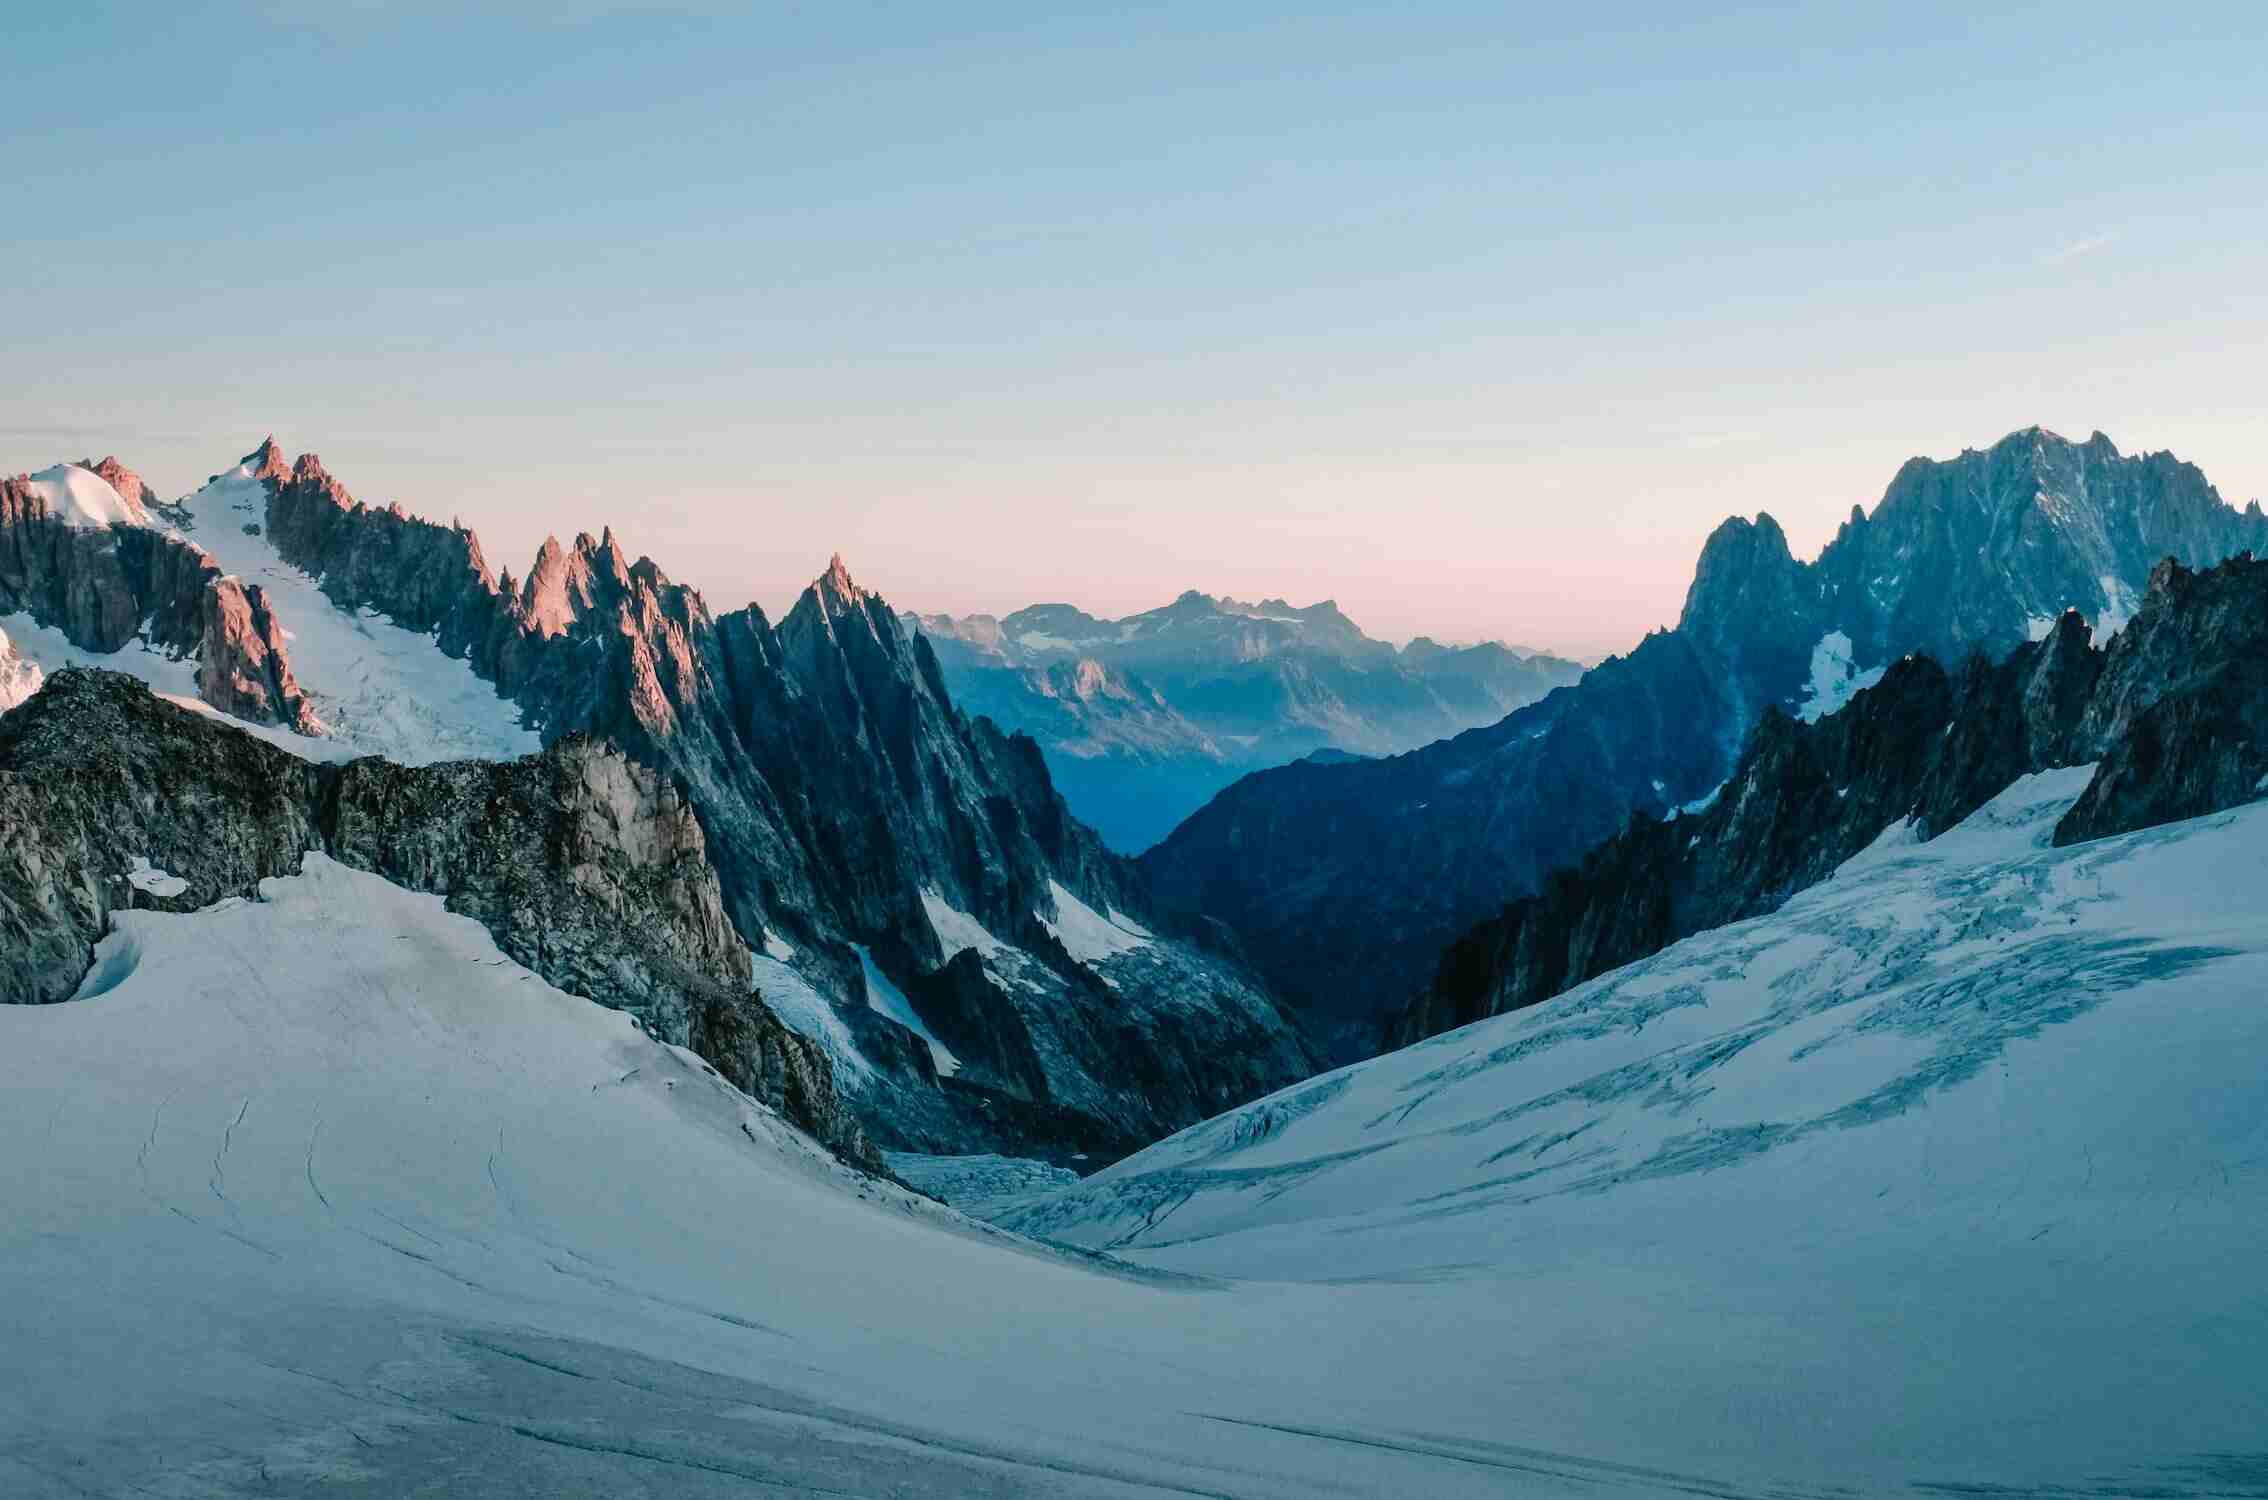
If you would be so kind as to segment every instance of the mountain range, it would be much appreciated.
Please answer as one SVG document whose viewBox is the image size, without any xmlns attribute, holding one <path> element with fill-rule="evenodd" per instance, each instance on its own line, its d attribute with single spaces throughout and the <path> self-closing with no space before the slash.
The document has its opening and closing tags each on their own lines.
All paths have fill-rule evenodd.
<svg viewBox="0 0 2268 1500">
<path fill-rule="evenodd" d="M 1809 565 L 1761 518 L 1713 536 L 1679 626 L 1485 728 L 1397 757 L 1318 756 L 1238 781 L 1222 803 L 1297 780 L 1309 797 L 1231 835 L 1257 859 L 1298 833 L 1317 860 L 1369 856 L 1372 927 L 1337 910 L 1306 937 L 1366 984 L 1369 1009 L 1279 1008 L 1266 928 L 1176 899 L 1171 870 L 1111 853 L 1055 793 L 1041 746 L 959 705 L 931 641 L 832 564 L 776 626 L 755 609 L 722 615 L 605 536 L 545 545 L 524 580 L 491 574 L 470 531 L 356 503 L 317 460 L 263 447 L 172 504 L 108 460 L 0 482 L 0 994 L 0 1093 L 4 1357 L 52 1376 L 0 1415 L 0 1476 L 15 1493 L 537 1490 L 915 1490 L 1006 1494 L 1482 1494 L 2253 1493 L 2260 1155 L 2261 792 L 2268 773 L 2268 565 L 2249 558 L 2262 517 L 2222 506 L 2192 468 L 2032 432 L 1900 479 Z M 1399 995 L 1383 980 L 1438 894 L 1380 850 L 1534 829 L 1615 826 L 1448 937 Z M 1317 1077 L 1316 1018 L 1344 1051 L 1397 1049 Z M 1398 817 L 1411 842 L 1338 848 Z"/>
<path fill-rule="evenodd" d="M 1375 1052 L 1384 1029 L 1431 983 L 1446 946 L 1621 830 L 1634 813 L 1658 818 L 1707 804 L 1733 773 L 1748 734 L 1768 710 L 1817 720 L 1910 653 L 1926 653 L 1956 670 L 1974 652 L 1993 657 L 2050 634 L 2065 609 L 2077 608 L 2107 637 L 2133 615 L 2160 559 L 2201 568 L 2268 541 L 2268 516 L 2226 504 L 2197 468 L 2166 453 L 2125 456 L 2100 432 L 2081 444 L 2035 427 L 1949 460 L 1914 459 L 1901 468 L 1872 512 L 1856 509 L 1815 561 L 1798 562 L 1770 516 L 1725 521 L 1706 541 L 1678 623 L 1502 721 L 1398 756 L 1337 764 L 1293 764 L 1239 780 L 1141 858 L 1155 896 L 1169 911 L 1202 912 L 1234 929 L 1246 953 L 1343 1060 Z"/>
<path fill-rule="evenodd" d="M 906 623 L 929 637 L 956 703 L 1036 739 L 1071 810 L 1115 848 L 1134 853 L 1156 842 L 1217 792 L 1247 772 L 1306 758 L 1391 755 L 1491 721 L 1582 675 L 1575 662 L 1494 642 L 1450 647 L 1421 636 L 1400 648 L 1368 636 L 1330 600 L 1299 608 L 1277 598 L 1251 603 L 1189 591 L 1163 607 L 1115 620 L 1100 619 L 1067 604 L 1040 604 L 1003 616 L 906 615 Z"/>
<path fill-rule="evenodd" d="M 1133 868 L 1067 812 L 1036 745 L 954 707 L 931 649 L 835 561 L 776 626 L 756 607 L 721 614 L 608 535 L 546 542 L 523 579 L 492 572 L 472 531 L 361 503 L 311 453 L 288 462 L 272 439 L 177 503 L 129 500 L 94 467 L 67 465 L 0 483 L 0 624 L 23 661 L 51 675 L 68 666 L 124 667 L 172 703 L 118 708 L 116 691 L 57 694 L 48 712 L 180 719 L 168 733 L 212 741 L 174 763 L 165 783 L 208 809 L 217 828 L 163 835 L 123 779 L 89 766 L 69 816 L 135 831 L 129 840 L 18 833 L 0 887 L 42 937 L 9 998 L 54 999 L 74 992 L 112 911 L 155 899 L 130 881 L 129 855 L 170 871 L 166 910 L 208 904 L 299 869 L 307 852 L 369 865 L 321 815 L 332 795 L 309 783 L 309 810 L 262 832 L 266 801 L 222 790 L 283 772 L 242 766 L 258 747 L 184 717 L 217 713 L 306 762 L 380 755 L 400 768 L 521 759 L 582 736 L 607 744 L 657 781 L 631 800 L 676 797 L 697 824 L 724 929 L 705 918 L 705 977 L 747 991 L 827 1056 L 834 1082 L 879 1145 L 937 1151 L 996 1149 L 1062 1159 L 1112 1155 L 1309 1072 L 1315 1063 L 1302 1035 L 1237 959 L 1166 931 Z M 631 1008 L 667 1042 L 690 1042 L 699 1007 L 642 1005 L 604 951 L 537 966 L 577 994 Z M 659 893 L 639 885 L 612 902 L 617 920 L 667 925 Z M 470 901 L 444 860 L 415 875 Z M 100 746 L 110 735 L 92 724 L 43 736 Z"/>
<path fill-rule="evenodd" d="M 483 585 L 471 534 L 336 501 L 337 487 L 259 454 L 182 502 L 125 516 L 77 474 L 22 481 L 3 542 L 21 701 L 0 714 L 0 991 L 0 1055 L 0 1370 L 40 1372 L 0 1401 L 0 1487 L 11 1496 L 366 1493 L 1627 1496 L 2259 1496 L 2268 1120 L 2258 1079 L 2268 1048 L 2268 561 L 2155 562 L 2120 619 L 2101 597 L 1954 659 L 1826 647 L 1829 669 L 1758 707 L 1714 793 L 1652 811 L 1467 931 L 1394 1024 L 1397 1050 L 1321 1074 L 1222 931 L 1174 919 L 1050 797 L 1039 750 L 951 707 L 923 643 L 835 566 L 777 627 L 729 622 L 601 540 L 546 548 L 525 583 Z M 1047 880 L 1004 913 L 955 859 L 971 800 L 993 840 L 968 856 L 994 881 Z M 144 623 L 99 653 L 82 636 L 149 601 Z M 1104 1166 L 1173 1114 L 1205 1116 Z M 918 917 L 878 928 L 911 874 Z"/>
</svg>

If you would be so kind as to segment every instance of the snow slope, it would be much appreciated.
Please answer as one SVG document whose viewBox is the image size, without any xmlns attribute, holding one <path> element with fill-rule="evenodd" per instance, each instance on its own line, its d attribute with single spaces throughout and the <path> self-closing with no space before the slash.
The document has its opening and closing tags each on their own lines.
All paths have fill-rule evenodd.
<svg viewBox="0 0 2268 1500">
<path fill-rule="evenodd" d="M 2091 770 L 2031 777 L 1935 842 L 1890 837 L 1772 916 L 1698 936 L 1547 1003 L 1334 1073 L 1188 1130 L 1072 1188 L 999 1215 L 1002 1222 L 1177 1271 L 1327 1284 L 1430 1283 L 1521 1308 L 1521 1378 L 1505 1429 L 1541 1445 L 1619 1409 L 1649 1429 L 1615 1451 L 1656 1464 L 1778 1467 L 1791 1478 L 1890 1489 L 1923 1482 L 2145 1487 L 2134 1492 L 2259 1494 L 2268 1488 L 2268 1285 L 2259 1256 L 2268 1220 L 2268 805 L 2058 851 L 2045 841 Z"/>
<path fill-rule="evenodd" d="M 1296 1287 L 1252 1293 L 1120 1273 L 1023 1243 L 834 1164 L 682 1052 L 651 1043 L 618 1014 L 554 992 L 440 903 L 310 855 L 305 874 L 194 915 L 124 913 L 79 1000 L 0 1012 L 0 1494 L 19 1500 L 71 1495 L 744 1494 L 1079 1496 L 1501 1494 L 1505 1468 L 1404 1443 L 1373 1446 L 1263 1426 L 1291 1409 L 1335 1431 L 1369 1423 L 1486 1432 L 1496 1398 L 1449 1402 L 1355 1355 L 1408 1315 L 1392 1290 L 1350 1323 L 1347 1291 Z M 1544 1493 L 1596 1493 L 1581 1459 Z M 1314 1384 L 1314 1360 L 1345 1381 Z"/>
<path fill-rule="evenodd" d="M 398 628 L 376 610 L 345 611 L 323 594 L 314 578 L 284 562 L 264 535 L 246 531 L 265 522 L 267 492 L 245 463 L 222 472 L 180 503 L 189 537 L 225 570 L 263 588 L 288 637 L 287 648 L 295 676 L 312 701 L 340 758 L 371 753 L 412 765 L 462 758 L 509 759 L 541 749 L 540 735 L 521 725 L 518 709 L 475 674 L 469 663 L 442 654 L 431 636 Z"/>
<path fill-rule="evenodd" d="M 832 1164 L 698 1063 L 508 962 L 480 928 L 425 898 L 311 856 L 305 874 L 192 916 L 125 913 L 78 1001 L 0 1012 L 0 1396 L 0 1494 L 480 1493 L 1352 1496 L 1888 1493 L 1987 1484 L 2181 1496 L 2261 1492 L 2268 1144 L 2260 1065 L 2268 1053 L 2268 808 L 2054 852 L 2038 839 L 2084 775 L 2035 780 L 1927 846 L 1885 841 L 1775 917 L 1699 938 L 1546 1005 L 1324 1078 L 1189 1131 L 1075 1188 L 1025 1203 L 1021 1221 L 1149 1263 L 1141 1273 L 1031 1247 Z"/>
</svg>

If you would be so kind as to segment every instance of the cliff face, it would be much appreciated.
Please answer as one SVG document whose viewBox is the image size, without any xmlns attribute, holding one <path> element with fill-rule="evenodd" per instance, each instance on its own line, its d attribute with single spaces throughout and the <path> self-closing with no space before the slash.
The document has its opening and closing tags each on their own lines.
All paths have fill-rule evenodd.
<svg viewBox="0 0 2268 1500">
<path fill-rule="evenodd" d="M 2025 773 L 2096 761 L 2096 775 L 2053 832 L 2060 845 L 2223 810 L 2257 798 L 2268 775 L 2268 565 L 2244 555 L 2199 574 L 2169 560 L 2154 571 L 2133 620 L 2102 650 L 2076 612 L 2064 614 L 2049 635 L 1992 663 L 1979 654 L 1953 675 L 1925 656 L 1906 657 L 1839 711 L 1809 725 L 1769 712 L 1751 736 L 1733 776 L 1706 810 L 1664 821 L 1641 815 L 1626 829 L 1445 949 L 1431 981 L 1386 1027 L 1384 1045 L 1396 1047 L 1493 1015 L 1534 1004 L 1694 933 L 1769 912 L 1899 827 L 1923 841 L 1961 821 Z"/>
<path fill-rule="evenodd" d="M 697 821 L 670 785 L 603 745 L 571 738 L 526 761 L 403 767 L 365 758 L 341 767 L 309 764 L 212 719 L 167 704 L 120 674 L 66 670 L 0 724 L 0 1002 L 51 1003 L 72 996 L 116 908 L 193 910 L 229 896 L 252 897 L 261 878 L 293 874 L 310 850 L 445 898 L 449 909 L 482 922 L 505 952 L 559 988 L 632 1013 L 657 1037 L 683 1045 L 731 1031 L 736 1082 L 758 1096 L 793 1104 L 786 1116 L 843 1155 L 871 1167 L 871 1147 L 836 1097 L 827 1057 L 784 1026 L 748 987 L 750 955 L 731 929 Z"/>
</svg>

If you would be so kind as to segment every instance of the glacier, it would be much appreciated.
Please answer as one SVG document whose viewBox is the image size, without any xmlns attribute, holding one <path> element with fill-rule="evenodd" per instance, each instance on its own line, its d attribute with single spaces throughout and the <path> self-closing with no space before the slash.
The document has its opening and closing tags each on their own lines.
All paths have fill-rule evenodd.
<svg viewBox="0 0 2268 1500">
<path fill-rule="evenodd" d="M 1699 936 L 1544 1004 L 1316 1079 L 1198 1126 L 1073 1186 L 969 1161 L 997 1226 L 839 1165 L 686 1053 L 540 981 L 439 901 L 309 855 L 304 873 L 194 914 L 121 913 L 78 1000 L 0 1014 L 0 1370 L 38 1375 L 0 1385 L 0 1494 L 478 1493 L 1241 1496 L 2023 1493 L 2249 1494 L 2268 1484 L 2259 1245 L 2268 1226 L 2268 806 L 2056 851 L 2044 840 L 2086 769 L 2030 778 L 1929 844 L 1888 838 L 1774 915 Z"/>
</svg>

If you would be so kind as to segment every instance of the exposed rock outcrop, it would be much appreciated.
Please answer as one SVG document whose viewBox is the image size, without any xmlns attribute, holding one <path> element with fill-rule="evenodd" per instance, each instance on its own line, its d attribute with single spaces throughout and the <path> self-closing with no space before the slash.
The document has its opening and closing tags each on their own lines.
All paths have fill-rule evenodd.
<svg viewBox="0 0 2268 1500">
<path fill-rule="evenodd" d="M 705 1040 L 795 1123 L 853 1161 L 873 1167 L 872 1148 L 836 1098 L 828 1058 L 784 1025 L 748 988 L 750 955 L 731 927 L 699 826 L 676 788 L 609 748 L 576 737 L 523 761 L 402 767 L 367 758 L 341 767 L 309 764 L 215 720 L 171 706 L 119 673 L 60 671 L 33 701 L 0 721 L 0 1002 L 54 1003 L 74 993 L 115 908 L 195 909 L 227 896 L 255 896 L 260 879 L 295 873 L 309 850 L 445 898 L 449 909 L 482 922 L 505 952 L 557 987 L 630 1012 L 660 1038 L 700 1050 Z"/>
<path fill-rule="evenodd" d="M 2057 828 L 2056 843 L 2065 844 L 2214 812 L 2255 798 L 2268 786 L 2268 563 L 2245 557 L 2196 573 L 2169 560 L 2156 570 L 2133 623 L 2111 644 L 2103 664 L 2103 684 L 2087 705 L 2081 732 L 2100 757 L 2096 777 Z"/>
<path fill-rule="evenodd" d="M 210 578 L 203 592 L 204 612 L 199 680 L 202 699 L 223 712 L 252 721 L 277 721 L 303 734 L 320 733 L 321 724 L 297 683 L 285 653 L 283 636 L 260 586 L 247 587 L 234 577 Z"/>
</svg>

